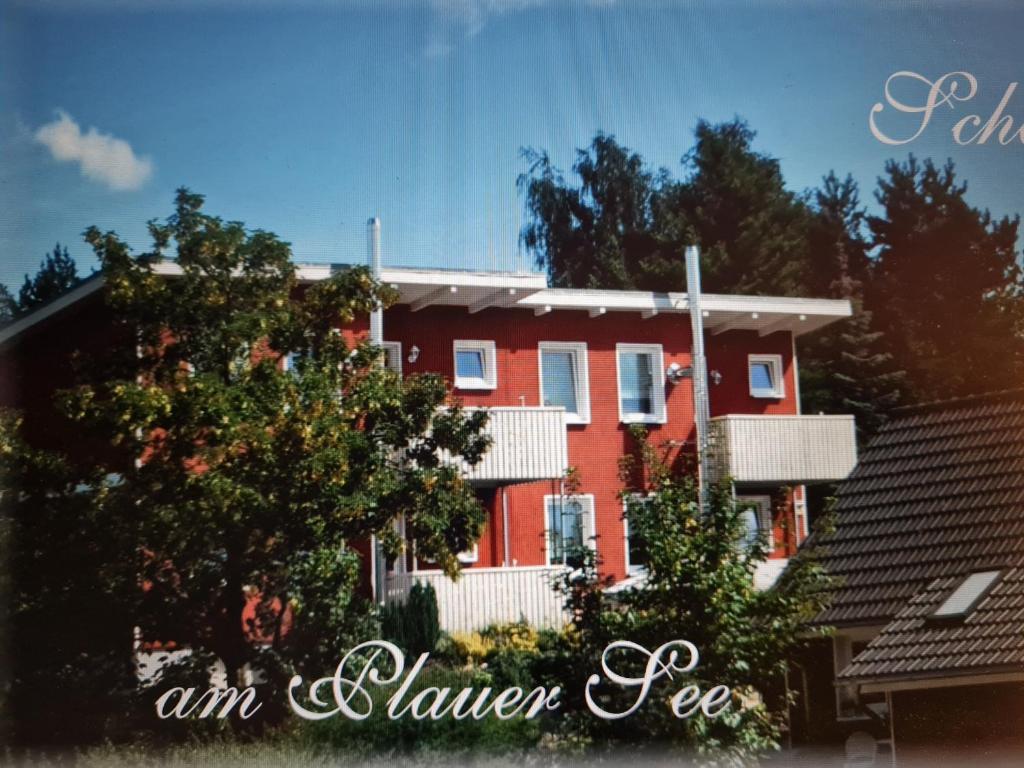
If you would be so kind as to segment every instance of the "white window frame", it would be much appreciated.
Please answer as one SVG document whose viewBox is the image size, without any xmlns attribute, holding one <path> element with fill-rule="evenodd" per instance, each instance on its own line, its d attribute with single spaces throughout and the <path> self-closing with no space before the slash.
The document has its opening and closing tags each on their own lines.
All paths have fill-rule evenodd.
<svg viewBox="0 0 1024 768">
<path fill-rule="evenodd" d="M 544 406 L 544 379 L 543 360 L 544 352 L 569 352 L 575 356 L 577 379 L 574 383 L 578 412 L 574 413 L 566 412 L 565 418 L 566 424 L 589 424 L 591 420 L 589 386 L 588 352 L 586 342 L 581 342 L 540 341 L 538 345 L 538 376 L 540 405 Z"/>
<path fill-rule="evenodd" d="M 764 538 L 764 544 L 769 549 L 769 553 L 774 550 L 774 544 L 773 511 L 772 498 L 770 494 L 736 494 L 736 503 L 751 502 L 757 504 L 758 527 L 759 532 Z"/>
<path fill-rule="evenodd" d="M 551 556 L 551 544 L 549 518 L 549 505 L 555 500 L 571 500 L 580 501 L 584 506 L 584 518 L 589 521 L 590 532 L 584 530 L 584 544 L 596 553 L 597 549 L 596 542 L 597 531 L 596 526 L 596 506 L 593 494 L 548 494 L 544 496 L 543 509 L 544 533 L 545 565 L 549 567 L 553 565 L 566 565 L 562 563 L 552 563 Z"/>
<path fill-rule="evenodd" d="M 469 390 L 492 390 L 497 388 L 496 346 L 494 340 L 454 340 L 453 345 L 453 379 L 455 388 Z M 457 356 L 460 351 L 472 351 L 481 352 L 483 363 L 483 377 L 459 377 L 458 372 Z"/>
<path fill-rule="evenodd" d="M 623 498 L 622 506 L 624 533 L 624 561 L 626 573 L 631 576 L 646 574 L 646 566 L 639 564 L 634 565 L 630 562 L 629 545 L 630 541 L 629 528 L 629 521 L 626 513 L 630 501 L 639 501 L 652 498 L 653 494 L 632 493 Z"/>
<path fill-rule="evenodd" d="M 479 543 L 474 543 L 473 547 L 457 554 L 458 561 L 463 564 L 474 564 L 478 562 L 479 558 Z"/>
<path fill-rule="evenodd" d="M 379 346 L 385 352 L 385 364 L 390 361 L 396 364 L 390 368 L 395 371 L 400 379 L 403 375 L 403 369 L 402 346 L 401 342 L 395 341 L 382 341 Z"/>
<path fill-rule="evenodd" d="M 661 344 L 635 343 L 617 343 L 616 348 L 616 371 L 619 417 L 621 423 L 639 423 L 662 424 L 667 423 L 667 413 L 665 395 L 665 377 L 663 349 Z M 621 357 L 624 353 L 643 354 L 652 355 L 654 359 L 652 405 L 654 412 L 650 414 L 644 413 L 624 412 L 623 407 L 621 372 Z"/>
<path fill-rule="evenodd" d="M 782 354 L 750 354 L 748 358 L 748 389 L 751 397 L 762 399 L 781 399 L 785 397 L 785 386 Z M 752 369 L 755 364 L 768 364 L 772 370 L 775 386 L 771 389 L 755 389 L 753 384 Z"/>
</svg>

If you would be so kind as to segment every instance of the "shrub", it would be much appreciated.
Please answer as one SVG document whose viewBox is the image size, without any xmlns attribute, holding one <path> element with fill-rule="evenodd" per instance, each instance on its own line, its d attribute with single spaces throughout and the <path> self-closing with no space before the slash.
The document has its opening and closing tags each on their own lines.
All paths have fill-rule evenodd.
<svg viewBox="0 0 1024 768">
<path fill-rule="evenodd" d="M 452 647 L 457 661 L 465 666 L 472 667 L 481 665 L 494 650 L 495 646 L 493 640 L 486 638 L 478 632 L 470 633 L 452 633 L 451 638 Z"/>
<path fill-rule="evenodd" d="M 373 712 L 366 720 L 356 721 L 339 716 L 321 721 L 304 721 L 297 723 L 290 735 L 293 743 L 305 750 L 326 751 L 336 755 L 390 755 L 406 753 L 433 753 L 443 756 L 445 764 L 465 762 L 458 756 L 479 753 L 498 753 L 506 756 L 513 751 L 531 749 L 540 739 L 540 724 L 535 720 L 526 720 L 520 717 L 505 721 L 492 717 L 458 720 L 451 718 L 416 720 L 410 716 L 391 721 L 386 714 L 387 701 L 397 688 L 397 683 L 388 686 L 372 689 Z M 486 671 L 452 669 L 436 664 L 431 664 L 424 668 L 403 700 L 408 701 L 427 687 L 450 688 L 455 692 L 467 686 L 480 690 L 487 685 L 493 687 L 497 684 Z"/>
<path fill-rule="evenodd" d="M 388 604 L 383 607 L 381 614 L 382 636 L 398 645 L 408 654 L 414 656 L 434 651 L 441 637 L 436 596 L 434 589 L 431 585 L 415 582 L 405 603 Z"/>
</svg>

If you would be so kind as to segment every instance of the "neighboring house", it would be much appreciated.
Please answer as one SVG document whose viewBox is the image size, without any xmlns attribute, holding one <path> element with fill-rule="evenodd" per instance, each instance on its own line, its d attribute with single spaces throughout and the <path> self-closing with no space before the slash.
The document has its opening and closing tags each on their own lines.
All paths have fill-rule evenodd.
<svg viewBox="0 0 1024 768">
<path fill-rule="evenodd" d="M 894 741 L 896 753 L 905 755 L 919 748 L 995 749 L 1024 746 L 1024 389 L 900 410 L 864 451 L 853 473 L 839 487 L 833 532 L 813 536 L 808 545 L 822 545 L 826 569 L 840 581 L 830 606 L 817 621 L 837 628 L 830 649 L 821 646 L 804 659 L 801 686 L 809 695 L 794 715 L 794 730 L 808 740 L 842 738 L 857 729 Z"/>
<path fill-rule="evenodd" d="M 381 600 L 402 599 L 415 580 L 430 581 L 437 590 L 442 627 L 452 630 L 523 618 L 539 625 L 559 625 L 565 617 L 550 585 L 552 570 L 565 568 L 575 544 L 595 546 L 604 571 L 618 581 L 643 568 L 641 550 L 630 542 L 623 515 L 619 461 L 630 448 L 629 424 L 648 425 L 653 441 L 685 454 L 696 452 L 693 381 L 674 375 L 692 364 L 692 338 L 686 293 L 550 289 L 541 274 L 384 268 L 379 277 L 398 291 L 399 302 L 382 315 L 387 364 L 403 375 L 440 371 L 467 406 L 490 409 L 491 448 L 480 464 L 465 471 L 489 514 L 479 545 L 462 555 L 463 575 L 454 583 L 410 553 L 397 561 L 383 563 L 367 545 L 367 579 Z M 853 416 L 801 415 L 794 338 L 852 314 L 848 301 L 706 294 L 702 297 L 710 387 L 711 438 L 715 448 L 715 472 L 734 477 L 737 493 L 758 505 L 748 522 L 773 538 L 771 560 L 758 574 L 760 584 L 770 583 L 807 534 L 805 484 L 840 481 L 856 460 Z M 100 276 L 0 331 L 0 362 L 5 372 L 0 404 L 26 408 L 28 430 L 37 441 L 75 450 L 79 441 L 45 413 L 53 389 L 72 383 L 69 359 L 76 349 L 98 351 L 112 341 Z M 327 265 L 299 265 L 300 282 L 324 280 L 338 268 Z M 569 466 L 577 470 L 579 493 L 566 497 L 561 480 Z M 344 330 L 356 337 L 369 332 L 368 317 Z M 170 280 L 179 272 L 176 263 L 166 261 L 157 267 Z"/>
</svg>

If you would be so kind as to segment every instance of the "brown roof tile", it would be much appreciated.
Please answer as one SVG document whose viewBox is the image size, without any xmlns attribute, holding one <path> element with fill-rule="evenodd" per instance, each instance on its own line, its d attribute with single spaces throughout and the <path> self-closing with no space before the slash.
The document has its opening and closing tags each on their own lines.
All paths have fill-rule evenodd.
<svg viewBox="0 0 1024 768">
<path fill-rule="evenodd" d="M 886 628 L 839 676 L 844 679 L 988 670 L 1024 666 L 1024 394 L 1024 390 L 907 410 L 890 421 L 865 450 L 856 468 L 838 490 L 834 531 L 815 534 L 808 543 L 821 546 L 824 565 L 839 581 L 830 606 L 818 618 L 819 623 L 836 625 L 881 624 Z M 983 569 L 1003 570 L 1002 579 L 962 623 L 937 624 L 928 618 L 967 574 Z"/>
</svg>

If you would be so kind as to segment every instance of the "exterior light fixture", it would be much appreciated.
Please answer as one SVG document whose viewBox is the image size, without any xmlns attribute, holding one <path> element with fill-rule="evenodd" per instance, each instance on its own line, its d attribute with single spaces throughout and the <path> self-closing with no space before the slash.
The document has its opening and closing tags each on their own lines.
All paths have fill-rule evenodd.
<svg viewBox="0 0 1024 768">
<path fill-rule="evenodd" d="M 684 368 L 677 363 L 671 363 L 666 370 L 666 377 L 670 383 L 677 384 L 686 379 L 692 378 L 693 374 L 692 366 Z"/>
<path fill-rule="evenodd" d="M 409 354 L 407 359 L 410 364 L 414 364 L 418 359 L 420 352 L 419 346 L 413 345 L 410 349 Z"/>
</svg>

